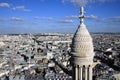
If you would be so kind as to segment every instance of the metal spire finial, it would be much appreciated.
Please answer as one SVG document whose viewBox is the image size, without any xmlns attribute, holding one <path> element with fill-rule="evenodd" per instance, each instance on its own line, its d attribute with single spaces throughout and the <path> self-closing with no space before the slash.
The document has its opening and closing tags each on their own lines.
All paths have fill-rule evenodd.
<svg viewBox="0 0 120 80">
<path fill-rule="evenodd" d="M 80 14 L 80 18 L 79 16 L 80 20 L 80 23 L 84 23 L 84 7 L 81 7 Z"/>
</svg>

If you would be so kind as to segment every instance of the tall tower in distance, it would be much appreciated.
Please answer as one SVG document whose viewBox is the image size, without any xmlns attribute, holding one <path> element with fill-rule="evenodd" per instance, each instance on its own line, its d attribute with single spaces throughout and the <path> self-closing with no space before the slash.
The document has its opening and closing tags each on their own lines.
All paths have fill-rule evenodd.
<svg viewBox="0 0 120 80">
<path fill-rule="evenodd" d="M 73 68 L 73 72 L 74 70 L 73 75 L 73 80 L 92 80 L 92 68 L 94 53 L 92 38 L 90 35 L 90 34 L 87 29 L 84 23 L 84 9 L 85 8 L 81 7 L 81 10 L 79 18 L 80 18 L 80 25 L 78 27 L 77 31 L 75 33 L 72 41 L 71 52 L 72 58 L 71 56 L 71 61 Z"/>
</svg>

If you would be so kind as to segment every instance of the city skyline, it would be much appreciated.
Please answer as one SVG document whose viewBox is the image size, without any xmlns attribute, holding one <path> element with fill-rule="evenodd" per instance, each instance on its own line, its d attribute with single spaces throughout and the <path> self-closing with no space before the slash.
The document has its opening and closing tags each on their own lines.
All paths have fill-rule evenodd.
<svg viewBox="0 0 120 80">
<path fill-rule="evenodd" d="M 65 0 L 51 0 L 53 1 L 47 0 L 5 0 L 0 0 L 0 12 L 1 10 L 0 17 L 0 34 L 15 33 L 46 33 L 44 32 L 51 33 L 57 33 L 55 32 L 64 33 L 74 33 L 77 28 L 79 24 L 79 19 L 78 19 L 80 7 L 78 3 L 76 7 L 76 3 L 74 1 L 80 2 L 80 0 L 69 0 L 71 1 Z M 120 32 L 120 27 L 119 29 L 120 21 L 120 10 L 119 12 L 120 5 L 119 7 L 120 1 L 116 0 L 98 0 L 98 2 L 91 2 L 86 5 L 85 6 L 85 14 L 86 20 L 85 18 L 85 23 L 87 27 L 90 32 Z M 86 0 L 84 1 L 88 1 L 90 0 Z"/>
</svg>

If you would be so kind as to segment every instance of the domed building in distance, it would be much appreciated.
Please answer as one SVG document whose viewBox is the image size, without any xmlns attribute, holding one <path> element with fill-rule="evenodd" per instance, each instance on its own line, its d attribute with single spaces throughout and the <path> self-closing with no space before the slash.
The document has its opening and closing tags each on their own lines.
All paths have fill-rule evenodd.
<svg viewBox="0 0 120 80">
<path fill-rule="evenodd" d="M 85 8 L 81 7 L 81 13 L 80 11 L 81 15 L 79 16 L 80 20 L 80 25 L 78 27 L 77 31 L 75 33 L 72 41 L 71 52 L 72 58 L 71 56 L 71 61 L 73 68 L 73 80 L 92 80 L 92 67 L 94 54 L 94 50 L 93 45 L 92 38 L 86 27 L 84 23 L 84 9 Z"/>
</svg>

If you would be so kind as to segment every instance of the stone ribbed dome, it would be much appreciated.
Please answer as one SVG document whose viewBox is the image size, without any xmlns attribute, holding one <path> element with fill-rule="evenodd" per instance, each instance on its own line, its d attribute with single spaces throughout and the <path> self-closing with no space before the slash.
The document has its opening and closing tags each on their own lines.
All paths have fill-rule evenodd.
<svg viewBox="0 0 120 80">
<path fill-rule="evenodd" d="M 81 23 L 78 28 L 75 34 L 74 35 L 72 42 L 72 52 L 73 56 L 74 56 L 78 57 L 76 56 L 83 58 L 89 57 L 93 57 L 94 53 L 93 52 L 93 46 L 92 39 L 85 25 L 83 24 L 85 23 Z"/>
</svg>

